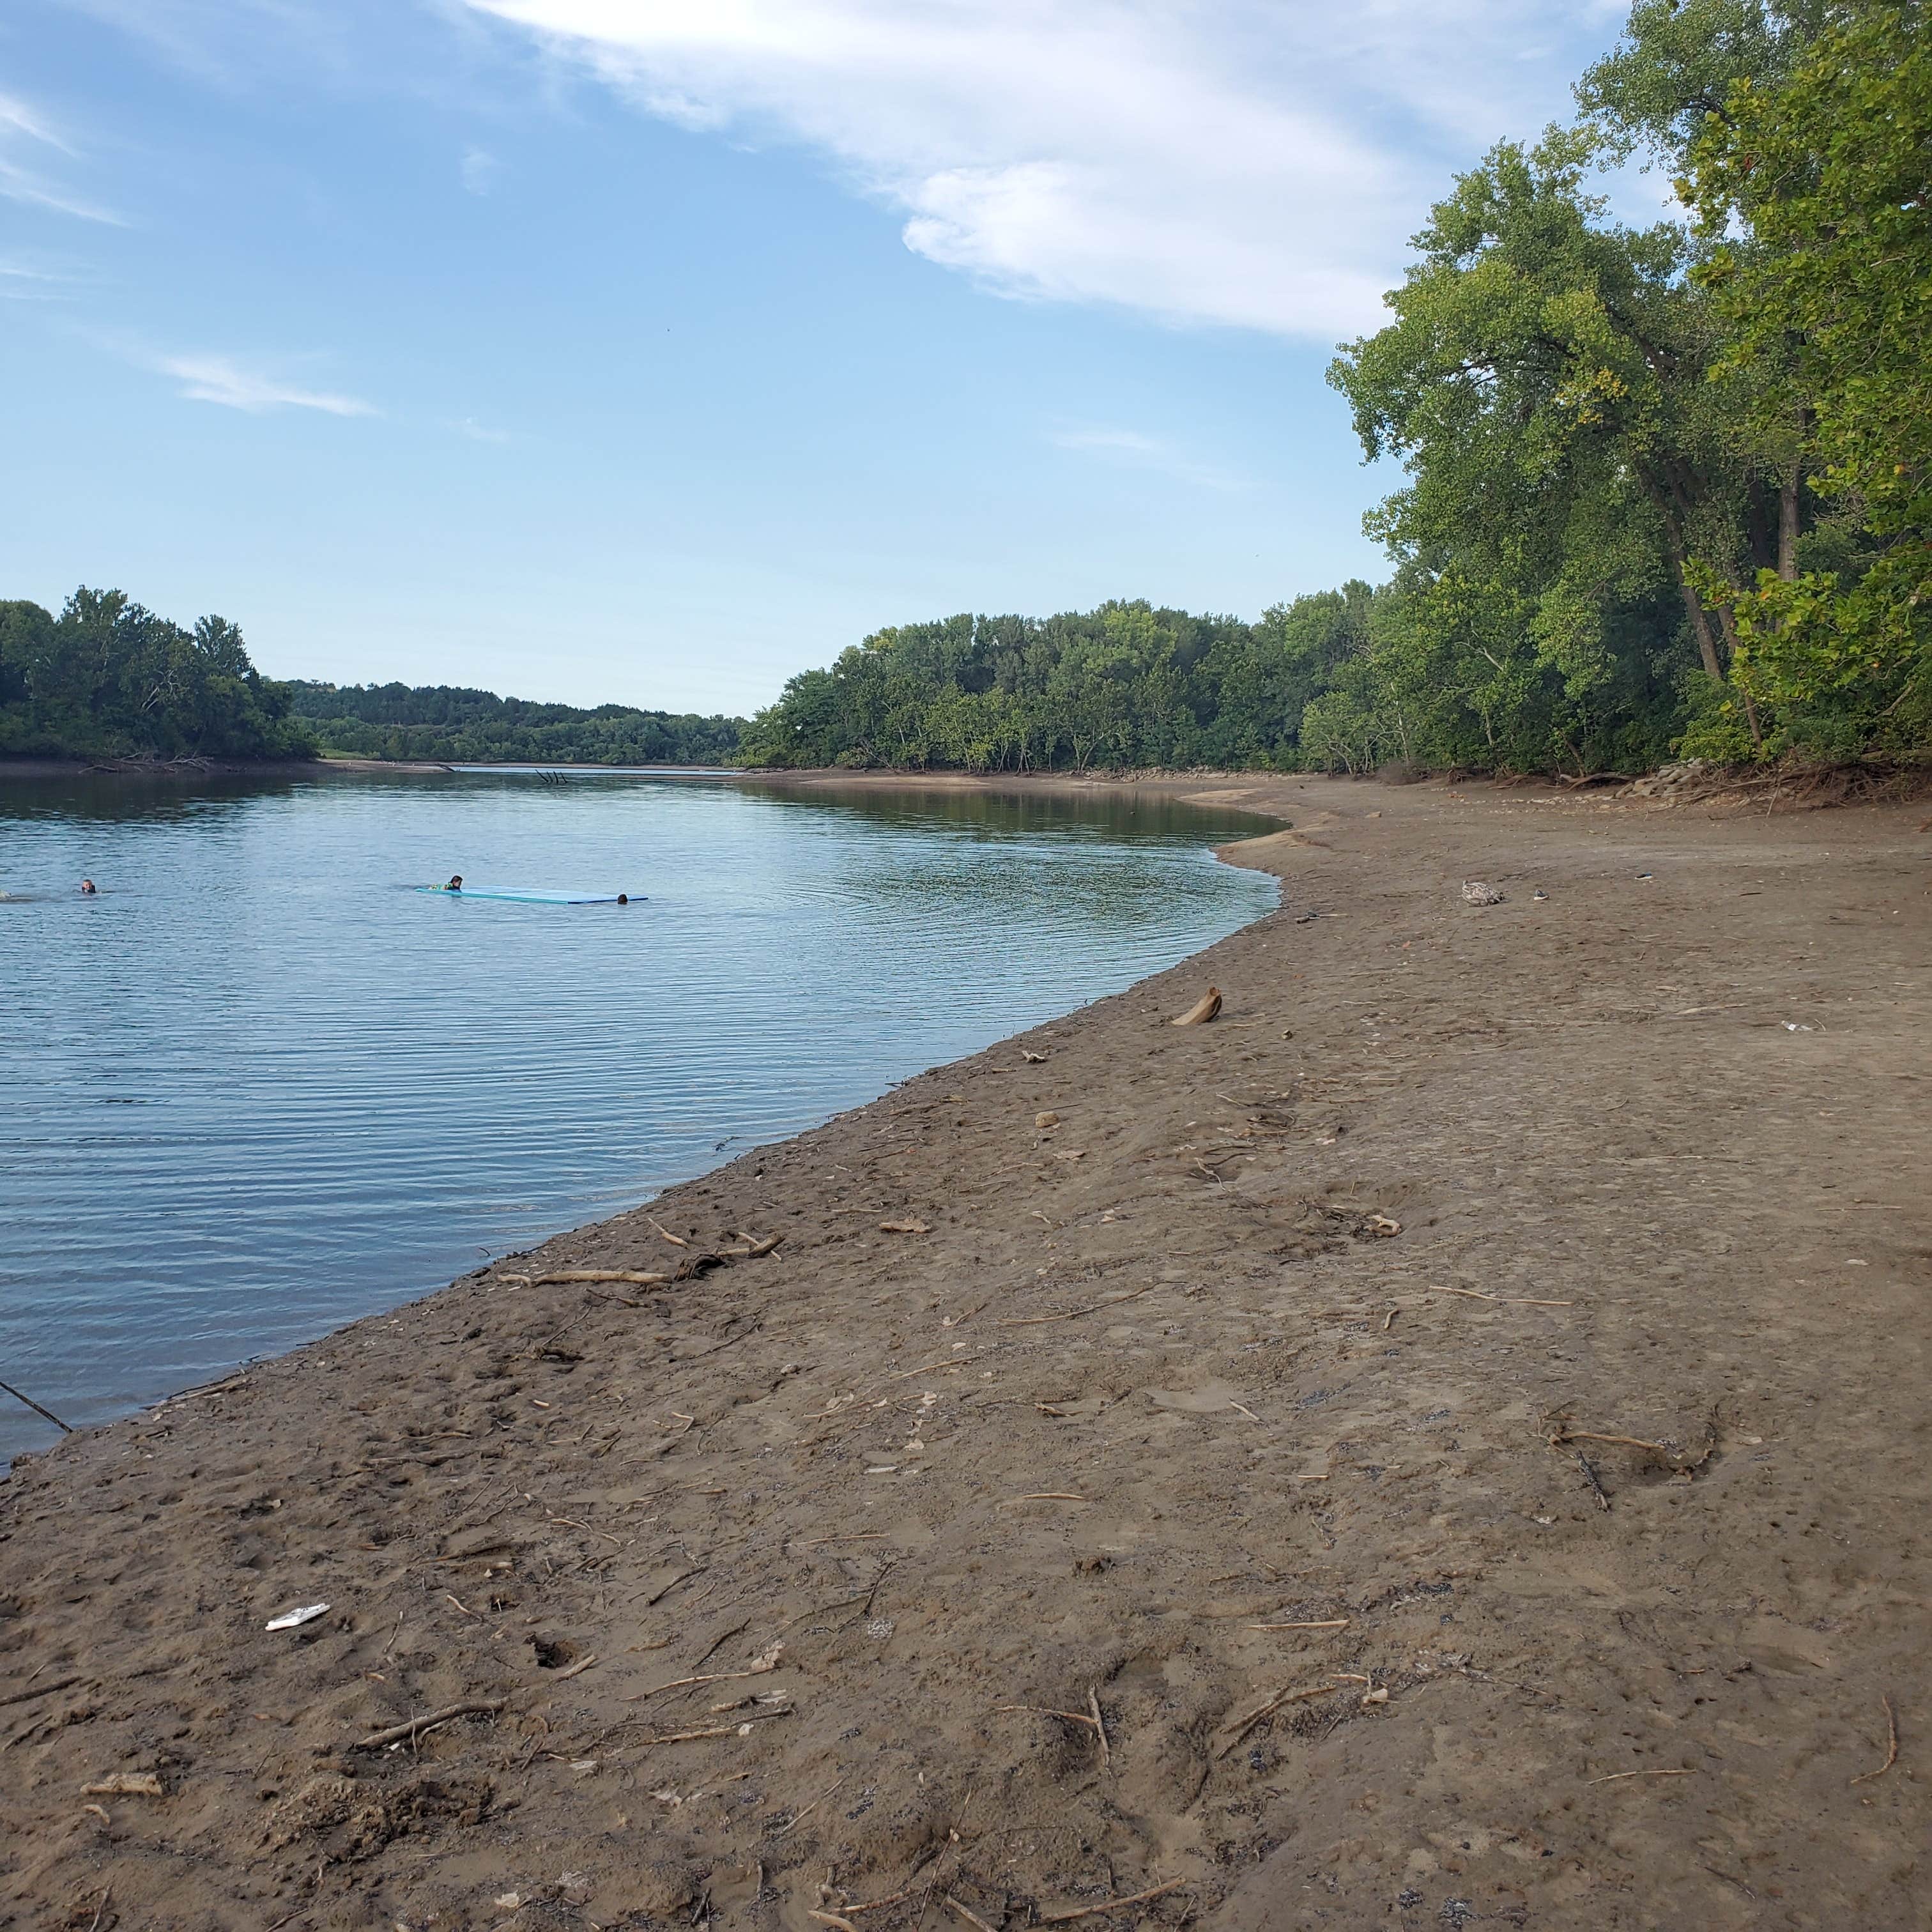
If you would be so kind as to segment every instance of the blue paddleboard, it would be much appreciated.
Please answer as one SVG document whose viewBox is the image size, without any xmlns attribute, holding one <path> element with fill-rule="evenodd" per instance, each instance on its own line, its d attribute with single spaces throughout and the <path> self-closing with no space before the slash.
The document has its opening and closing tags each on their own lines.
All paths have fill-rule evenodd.
<svg viewBox="0 0 1932 1932">
<path fill-rule="evenodd" d="M 423 886 L 415 890 L 461 898 L 488 899 L 561 905 L 618 904 L 620 895 L 575 892 L 557 890 L 472 886 L 466 884 L 457 891 L 443 886 Z M 629 903 L 640 902 L 642 895 L 628 895 Z"/>
</svg>

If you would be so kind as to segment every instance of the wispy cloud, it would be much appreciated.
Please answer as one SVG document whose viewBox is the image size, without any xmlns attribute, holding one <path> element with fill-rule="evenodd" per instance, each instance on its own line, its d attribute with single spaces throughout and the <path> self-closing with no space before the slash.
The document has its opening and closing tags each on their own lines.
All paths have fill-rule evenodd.
<svg viewBox="0 0 1932 1932">
<path fill-rule="evenodd" d="M 40 112 L 14 96 L 0 94 L 0 133 L 16 133 L 71 156 L 76 151 L 57 133 Z"/>
<path fill-rule="evenodd" d="M 286 407 L 311 410 L 340 417 L 371 417 L 381 414 L 374 406 L 352 397 L 302 387 L 259 368 L 250 368 L 227 357 L 208 353 L 146 358 L 156 370 L 181 382 L 182 397 L 256 414 Z"/>
<path fill-rule="evenodd" d="M 900 210 L 907 246 L 1008 296 L 1117 304 L 1173 321 L 1216 322 L 1324 338 L 1374 323 L 1427 201 L 1444 185 L 1444 172 L 1503 133 L 1531 133 L 1566 108 L 1579 30 L 1612 34 L 1622 0 L 1359 0 L 1348 9 L 1289 0 L 466 0 L 470 7 L 532 31 L 547 49 L 577 61 L 651 112 L 688 128 L 802 144 L 832 158 L 862 190 Z"/>
<path fill-rule="evenodd" d="M 1225 490 L 1246 488 L 1246 481 L 1231 472 L 1195 460 L 1162 440 L 1130 429 L 1094 425 L 1061 427 L 1048 432 L 1048 440 L 1056 447 L 1070 452 L 1093 454 L 1126 466 L 1156 472 L 1196 487 Z"/>
<path fill-rule="evenodd" d="M 18 258 L 0 256 L 0 299 L 52 301 L 70 299 L 76 277 L 66 272 L 47 268 Z"/>
<path fill-rule="evenodd" d="M 471 146 L 464 152 L 459 169 L 462 185 L 467 192 L 478 196 L 488 196 L 504 166 L 496 158 L 481 148 Z"/>
<path fill-rule="evenodd" d="M 15 158 L 22 149 L 34 152 L 49 148 L 70 160 L 78 159 L 77 152 L 44 113 L 14 95 L 0 94 L 0 198 L 85 220 L 116 226 L 127 225 L 119 215 Z"/>
<path fill-rule="evenodd" d="M 508 443 L 513 440 L 508 432 L 490 428 L 478 423 L 473 418 L 466 417 L 454 421 L 449 426 L 458 434 L 470 440 L 487 444 L 500 445 Z"/>
</svg>

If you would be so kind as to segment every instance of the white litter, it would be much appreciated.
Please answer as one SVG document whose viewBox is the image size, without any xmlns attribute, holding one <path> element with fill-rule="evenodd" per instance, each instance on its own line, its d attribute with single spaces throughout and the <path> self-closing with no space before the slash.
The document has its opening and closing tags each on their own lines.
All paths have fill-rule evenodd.
<svg viewBox="0 0 1932 1932">
<path fill-rule="evenodd" d="M 325 1602 L 291 1609 L 272 1619 L 264 1627 L 267 1631 L 273 1632 L 298 1628 L 327 1613 L 331 1606 Z"/>
</svg>

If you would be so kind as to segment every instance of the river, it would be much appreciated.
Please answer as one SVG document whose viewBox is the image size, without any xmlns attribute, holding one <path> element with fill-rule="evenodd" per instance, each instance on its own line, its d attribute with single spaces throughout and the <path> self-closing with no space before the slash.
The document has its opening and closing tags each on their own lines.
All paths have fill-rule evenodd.
<svg viewBox="0 0 1932 1932">
<path fill-rule="evenodd" d="M 7 991 L 0 1066 L 0 1376 L 74 1425 L 104 1420 L 430 1290 L 488 1258 L 634 1204 L 754 1144 L 784 1137 L 875 1096 L 895 1082 L 1164 969 L 1273 906 L 1273 880 L 1213 860 L 1211 843 L 1270 828 L 1252 818 L 1114 796 L 775 793 L 721 779 L 492 771 L 263 779 L 0 778 L 0 951 Z M 410 890 L 459 872 L 472 883 L 629 892 L 632 904 L 563 906 L 457 898 Z M 52 1425 L 0 1395 L 0 1460 L 52 1439 Z"/>
</svg>

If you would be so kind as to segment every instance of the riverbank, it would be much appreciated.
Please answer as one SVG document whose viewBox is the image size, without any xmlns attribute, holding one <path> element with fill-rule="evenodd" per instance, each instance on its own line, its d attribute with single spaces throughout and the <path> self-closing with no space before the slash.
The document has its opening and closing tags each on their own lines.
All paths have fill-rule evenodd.
<svg viewBox="0 0 1932 1932">
<path fill-rule="evenodd" d="M 1095 1922 L 1303 1925 L 1917 1925 L 1922 1913 L 1928 1574 L 1928 1204 L 1922 1199 L 1932 1019 L 1922 808 L 1736 817 L 1546 793 L 1234 778 L 1157 790 L 1292 821 L 1227 854 L 1282 878 L 1282 909 L 1180 968 L 454 1288 L 19 1466 L 0 1503 L 2 1923 L 106 1927 L 671 1924 L 785 1926 L 1021 1925 L 1158 1890 Z M 1225 1002 L 1210 1026 L 1169 1026 L 1211 981 Z M 276 1612 L 328 1603 L 298 1630 L 265 1632 Z M 568 1270 L 680 1279 L 542 1282 Z"/>
<path fill-rule="evenodd" d="M 0 778 L 109 776 L 200 782 L 212 776 L 244 776 L 267 778 L 380 772 L 429 773 L 450 769 L 440 764 L 413 764 L 326 755 L 312 759 L 142 760 L 133 759 L 106 760 L 52 758 L 0 758 Z"/>
</svg>

